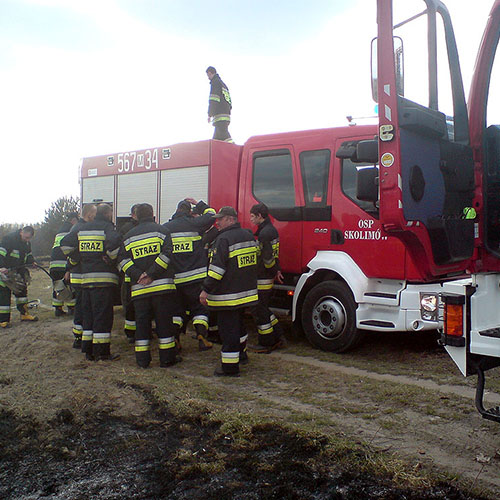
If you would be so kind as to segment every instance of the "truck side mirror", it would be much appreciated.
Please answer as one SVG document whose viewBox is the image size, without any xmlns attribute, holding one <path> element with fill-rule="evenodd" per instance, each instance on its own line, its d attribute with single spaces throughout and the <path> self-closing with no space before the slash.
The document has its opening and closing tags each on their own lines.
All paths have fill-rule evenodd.
<svg viewBox="0 0 500 500">
<path fill-rule="evenodd" d="M 370 163 L 374 164 L 378 163 L 378 140 L 366 140 L 360 141 L 357 145 L 355 158 L 351 161 L 358 163 Z"/>
<path fill-rule="evenodd" d="M 378 190 L 379 171 L 377 167 L 369 167 L 365 168 L 360 168 L 357 172 L 356 197 L 360 200 L 374 203 L 378 201 Z"/>
</svg>

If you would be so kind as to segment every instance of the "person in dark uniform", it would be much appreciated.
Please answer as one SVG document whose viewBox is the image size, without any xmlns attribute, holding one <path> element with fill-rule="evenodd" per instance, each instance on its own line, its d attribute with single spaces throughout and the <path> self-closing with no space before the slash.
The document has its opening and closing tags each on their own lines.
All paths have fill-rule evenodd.
<svg viewBox="0 0 500 500">
<path fill-rule="evenodd" d="M 219 233 L 214 243 L 212 256 L 209 263 L 208 274 L 203 283 L 199 301 L 218 313 L 217 318 L 219 333 L 223 342 L 221 350 L 221 365 L 216 368 L 214 374 L 218 376 L 238 376 L 240 359 L 243 361 L 246 357 L 246 334 L 243 322 L 243 316 L 244 308 L 256 305 L 258 300 L 257 283 L 257 245 L 250 230 L 242 229 L 237 219 L 237 213 L 233 207 L 227 206 L 221 208 L 216 215 Z"/>
<path fill-rule="evenodd" d="M 131 292 L 130 277 L 124 274 L 121 290 L 122 303 L 125 313 L 125 317 L 124 332 L 131 344 L 135 343 L 135 333 L 136 329 L 135 312 L 134 306 L 130 294 Z M 132 229 L 138 225 L 137 210 L 140 204 L 135 204 L 131 207 L 130 214 L 130 218 L 119 230 L 120 235 L 123 237 Z"/>
<path fill-rule="evenodd" d="M 213 345 L 207 340 L 208 332 L 208 309 L 198 301 L 201 290 L 201 284 L 207 274 L 207 254 L 202 239 L 203 235 L 215 222 L 215 211 L 202 201 L 197 201 L 192 198 L 187 198 L 179 202 L 176 212 L 170 221 L 163 225 L 171 233 L 173 249 L 172 254 L 172 262 L 175 269 L 176 298 L 179 309 L 179 314 L 183 316 L 182 321 L 187 321 L 185 311 L 189 311 L 199 344 L 199 351 L 209 350 Z M 197 216 L 192 215 L 191 205 L 195 205 L 193 211 Z"/>
<path fill-rule="evenodd" d="M 34 263 L 30 242 L 34 234 L 34 230 L 32 226 L 27 226 L 19 230 L 7 234 L 0 243 L 0 328 L 7 328 L 11 327 L 10 318 L 11 290 L 4 281 L 2 277 L 7 280 L 9 272 L 17 274 L 18 288 L 14 293 L 16 300 L 16 306 L 21 315 L 21 321 L 38 321 L 38 317 L 32 315 L 28 312 L 27 283 L 29 280 L 29 272 L 26 267 Z"/>
<path fill-rule="evenodd" d="M 52 305 L 55 310 L 55 316 L 59 317 L 63 316 L 67 313 L 63 310 L 63 306 L 67 305 L 68 313 L 73 314 L 76 300 L 74 290 L 70 290 L 71 296 L 64 300 L 58 298 L 58 289 L 60 284 L 63 290 L 65 286 L 63 282 L 66 273 L 67 261 L 66 257 L 60 248 L 60 242 L 63 238 L 79 220 L 78 213 L 73 212 L 66 215 L 66 220 L 59 229 L 55 237 L 53 246 L 51 251 L 51 255 L 49 267 L 49 272 L 53 282 L 53 286 Z"/>
<path fill-rule="evenodd" d="M 72 330 L 74 337 L 73 348 L 81 349 L 82 345 L 83 325 L 82 298 L 82 279 L 81 266 L 80 262 L 73 260 L 70 255 L 67 259 L 66 273 L 64 279 L 70 283 L 71 287 L 74 291 L 75 297 L 75 301 Z M 95 204 L 85 204 L 82 208 L 81 216 L 77 223 L 71 228 L 70 232 L 80 229 L 82 225 L 95 219 L 97 208 Z"/>
<path fill-rule="evenodd" d="M 232 143 L 234 142 L 229 134 L 228 127 L 230 123 L 230 116 L 232 107 L 232 103 L 229 91 L 227 86 L 221 79 L 214 67 L 210 66 L 205 70 L 210 81 L 210 89 L 208 115 L 208 123 L 212 122 L 214 129 L 213 139 L 220 140 Z"/>
<path fill-rule="evenodd" d="M 112 355 L 110 349 L 111 333 L 113 322 L 113 307 L 115 291 L 118 284 L 118 272 L 115 265 L 120 247 L 121 239 L 112 222 L 112 207 L 107 204 L 100 204 L 97 208 L 95 219 L 81 225 L 77 224 L 74 231 L 70 231 L 61 241 L 60 246 L 65 255 L 70 255 L 70 261 L 81 263 L 82 304 L 83 322 L 82 350 L 88 360 L 113 360 L 118 359 L 119 355 Z"/>
<path fill-rule="evenodd" d="M 252 308 L 252 314 L 257 322 L 258 345 L 248 345 L 249 350 L 260 353 L 268 353 L 277 348 L 283 347 L 285 342 L 282 335 L 282 331 L 277 318 L 269 309 L 269 305 L 275 280 L 283 284 L 283 277 L 279 265 L 279 236 L 278 232 L 270 220 L 268 207 L 263 203 L 259 203 L 252 206 L 250 210 L 250 222 L 258 228 L 255 233 L 258 243 L 258 291 L 259 301 L 257 305 Z"/>
<path fill-rule="evenodd" d="M 154 319 L 159 343 L 160 367 L 166 367 L 171 366 L 183 360 L 177 354 L 174 325 L 172 320 L 173 304 L 171 300 L 166 300 L 166 296 L 175 293 L 174 274 L 175 270 L 171 263 L 172 247 L 172 241 L 169 231 L 161 225 L 154 222 L 152 206 L 144 202 L 137 209 L 138 224 L 126 234 L 120 251 L 119 264 L 119 269 L 131 278 L 131 297 L 134 304 L 136 319 L 135 347 L 136 361 L 139 367 L 147 368 L 151 362 L 150 344 L 152 320 Z"/>
</svg>

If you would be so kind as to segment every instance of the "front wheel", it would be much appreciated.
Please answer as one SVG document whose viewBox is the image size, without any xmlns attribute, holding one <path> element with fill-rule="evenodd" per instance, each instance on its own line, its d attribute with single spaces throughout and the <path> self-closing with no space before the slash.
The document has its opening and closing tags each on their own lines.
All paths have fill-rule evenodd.
<svg viewBox="0 0 500 500">
<path fill-rule="evenodd" d="M 325 351 L 341 353 L 354 348 L 360 341 L 362 334 L 356 327 L 356 304 L 350 290 L 343 282 L 335 281 L 325 281 L 312 288 L 306 296 L 302 309 L 302 325 L 307 338 L 315 346 Z"/>
</svg>

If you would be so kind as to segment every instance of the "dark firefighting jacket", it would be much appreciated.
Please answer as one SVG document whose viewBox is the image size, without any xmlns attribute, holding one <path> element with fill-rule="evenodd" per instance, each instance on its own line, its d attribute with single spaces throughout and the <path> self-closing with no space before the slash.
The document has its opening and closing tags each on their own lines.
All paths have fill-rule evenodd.
<svg viewBox="0 0 500 500">
<path fill-rule="evenodd" d="M 140 220 L 138 225 L 129 231 L 124 237 L 119 256 L 119 269 L 131 278 L 131 296 L 132 300 L 146 296 L 175 292 L 174 275 L 174 268 L 171 264 L 172 242 L 169 231 L 159 224 L 155 223 L 152 217 Z M 144 272 L 154 280 L 150 285 L 142 285 L 136 282 Z"/>
<path fill-rule="evenodd" d="M 70 271 L 70 283 L 73 288 L 77 288 L 81 287 L 82 281 L 81 265 L 79 261 L 72 259 L 71 255 L 67 258 L 66 267 L 66 271 Z M 83 218 L 79 218 L 79 220 L 70 230 L 70 232 L 78 231 L 84 223 L 85 224 L 87 223 Z M 74 251 L 75 255 L 78 252 Z"/>
<path fill-rule="evenodd" d="M 208 274 L 203 283 L 202 287 L 207 293 L 207 305 L 215 309 L 233 309 L 255 305 L 258 301 L 257 282 L 257 245 L 250 231 L 242 228 L 238 222 L 219 232 L 214 244 L 209 264 Z"/>
<path fill-rule="evenodd" d="M 129 221 L 126 222 L 119 230 L 119 232 L 122 237 L 122 238 L 132 229 L 137 226 L 139 222 L 135 219 L 131 217 L 130 217 Z M 128 284 L 130 283 L 130 277 L 126 275 L 124 277 L 124 282 Z"/>
<path fill-rule="evenodd" d="M 82 223 L 77 223 L 74 227 L 61 241 L 60 246 L 65 255 L 69 256 L 70 265 L 81 264 L 81 284 L 82 288 L 105 287 L 118 285 L 118 274 L 115 263 L 117 259 L 121 241 L 119 234 L 115 230 L 113 224 L 107 220 L 97 215 L 93 221 Z"/>
<path fill-rule="evenodd" d="M 164 224 L 163 227 L 167 228 L 171 234 L 172 242 L 172 262 L 175 269 L 175 282 L 176 286 L 181 286 L 194 283 L 199 282 L 205 278 L 207 274 L 208 257 L 202 239 L 203 235 L 213 224 L 215 220 L 213 216 L 216 212 L 201 200 L 196 206 L 194 210 L 201 215 L 197 217 L 180 212 L 175 214 L 170 221 Z"/>
<path fill-rule="evenodd" d="M 23 273 L 22 266 L 34 264 L 34 259 L 31 250 L 31 246 L 30 242 L 24 242 L 21 238 L 20 231 L 14 231 L 4 236 L 0 244 L 0 268 L 4 267 L 9 269 L 16 268 L 22 275 Z M 0 278 L 0 286 L 5 286 L 1 280 Z"/>
<path fill-rule="evenodd" d="M 213 118 L 213 124 L 223 121 L 230 121 L 230 116 L 232 105 L 230 94 L 228 88 L 217 73 L 215 74 L 210 83 L 210 89 L 209 102 L 208 115 Z"/>
<path fill-rule="evenodd" d="M 280 270 L 279 263 L 279 235 L 277 230 L 274 226 L 268 216 L 258 227 L 255 236 L 258 241 L 258 290 L 268 290 L 272 289 L 276 273 Z"/>
<path fill-rule="evenodd" d="M 58 280 L 63 278 L 66 271 L 67 262 L 67 258 L 63 251 L 62 251 L 60 247 L 60 243 L 63 237 L 71 231 L 73 225 L 68 221 L 63 224 L 58 231 L 55 237 L 53 247 L 52 247 L 50 260 L 49 269 L 51 277 L 55 280 Z"/>
</svg>

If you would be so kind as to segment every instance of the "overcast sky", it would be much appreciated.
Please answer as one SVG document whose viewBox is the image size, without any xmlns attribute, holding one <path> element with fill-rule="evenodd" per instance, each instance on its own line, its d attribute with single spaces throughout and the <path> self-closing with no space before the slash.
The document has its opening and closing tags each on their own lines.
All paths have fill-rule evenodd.
<svg viewBox="0 0 500 500">
<path fill-rule="evenodd" d="M 81 157 L 142 149 L 211 138 L 214 129 L 206 121 L 209 85 L 205 72 L 207 65 L 214 65 L 229 87 L 234 105 L 230 131 L 237 144 L 243 144 L 250 136 L 275 132 L 345 125 L 347 115 L 362 117 L 374 115 L 374 106 L 370 92 L 370 41 L 376 35 L 375 0 L 220 0 L 216 2 L 205 0 L 0 0 L 0 140 L 2 145 L 0 187 L 0 222 L 36 223 L 43 219 L 45 210 L 60 196 L 79 195 L 78 170 Z M 476 53 L 492 0 L 475 0 L 473 11 L 469 0 L 448 0 L 447 4 L 454 22 L 466 89 L 469 83 Z M 414 12 L 422 10 L 418 4 Z"/>
</svg>

